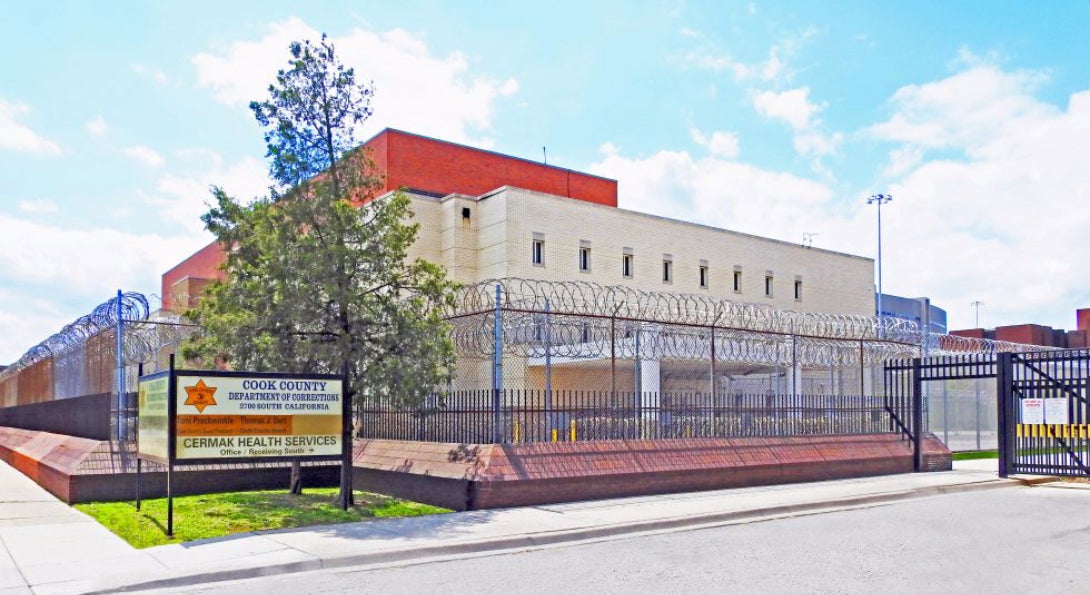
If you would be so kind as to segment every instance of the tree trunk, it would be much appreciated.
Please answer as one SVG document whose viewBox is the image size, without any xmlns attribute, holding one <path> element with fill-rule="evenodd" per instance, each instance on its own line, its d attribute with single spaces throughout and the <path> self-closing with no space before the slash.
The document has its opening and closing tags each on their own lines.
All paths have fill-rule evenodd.
<svg viewBox="0 0 1090 595">
<path fill-rule="evenodd" d="M 294 495 L 298 495 L 303 493 L 303 485 L 301 473 L 301 464 L 299 460 L 293 460 L 291 463 L 291 474 L 290 479 L 289 492 Z"/>
</svg>

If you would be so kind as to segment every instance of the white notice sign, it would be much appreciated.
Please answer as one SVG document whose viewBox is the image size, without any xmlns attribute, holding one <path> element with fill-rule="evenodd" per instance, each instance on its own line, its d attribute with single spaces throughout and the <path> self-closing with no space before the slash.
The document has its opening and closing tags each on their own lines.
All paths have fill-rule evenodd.
<svg viewBox="0 0 1090 595">
<path fill-rule="evenodd" d="M 1034 398 L 1025 398 L 1021 400 L 1021 423 L 1026 424 L 1044 424 L 1044 409 L 1043 405 L 1044 399 Z"/>
<path fill-rule="evenodd" d="M 1048 398 L 1043 400 L 1044 418 L 1046 424 L 1069 424 L 1068 407 L 1068 398 Z"/>
</svg>

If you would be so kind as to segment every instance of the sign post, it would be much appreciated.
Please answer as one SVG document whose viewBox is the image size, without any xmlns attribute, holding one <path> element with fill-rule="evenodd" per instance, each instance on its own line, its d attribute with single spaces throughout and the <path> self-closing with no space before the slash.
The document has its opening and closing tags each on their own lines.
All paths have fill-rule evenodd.
<svg viewBox="0 0 1090 595">
<path fill-rule="evenodd" d="M 309 461 L 339 461 L 342 466 L 341 478 L 342 490 L 351 490 L 351 405 L 345 395 L 345 376 L 322 374 L 296 374 L 186 370 L 175 369 L 172 355 L 169 370 L 139 378 L 138 473 L 140 459 L 167 465 L 167 535 L 173 535 L 173 466 L 304 460 Z M 342 506 L 351 505 L 350 495 Z"/>
</svg>

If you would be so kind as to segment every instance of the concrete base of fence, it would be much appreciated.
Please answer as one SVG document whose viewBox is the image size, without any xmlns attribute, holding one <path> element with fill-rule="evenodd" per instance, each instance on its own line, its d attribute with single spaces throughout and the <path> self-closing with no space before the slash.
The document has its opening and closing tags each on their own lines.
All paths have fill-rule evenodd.
<svg viewBox="0 0 1090 595">
<path fill-rule="evenodd" d="M 354 447 L 354 487 L 459 510 L 484 509 L 638 495 L 706 490 L 912 472 L 912 445 L 891 434 L 847 436 L 809 436 L 717 439 L 708 438 L 515 444 L 464 444 L 379 440 L 357 440 Z M 117 443 L 0 426 L 0 458 L 67 503 L 133 499 L 135 494 L 135 458 L 131 450 L 118 450 Z M 255 489 L 287 488 L 290 471 L 283 463 L 189 467 L 175 472 L 176 495 Z M 950 470 L 951 454 L 936 437 L 929 435 L 923 443 L 925 471 Z M 315 487 L 338 485 L 337 466 L 304 466 L 304 484 Z M 146 467 L 141 479 L 143 497 L 165 496 L 165 470 Z"/>
<path fill-rule="evenodd" d="M 357 440 L 354 455 L 354 478 L 356 487 L 459 510 L 483 509 L 618 497 L 836 479 L 911 472 L 913 468 L 911 444 L 893 435 L 879 435 L 593 441 L 569 443 L 500 444 L 459 444 L 380 440 Z M 950 451 L 931 434 L 924 440 L 924 470 L 938 471 L 951 469 Z"/>
<path fill-rule="evenodd" d="M 133 451 L 118 450 L 116 443 L 38 431 L 0 427 L 0 458 L 29 477 L 61 500 L 70 504 L 95 501 L 121 501 L 134 499 L 136 486 L 135 457 Z M 277 488 L 287 489 L 291 470 L 283 464 L 267 465 L 225 465 L 176 468 L 174 479 L 174 491 L 176 495 Z M 145 464 L 141 477 L 141 491 L 144 498 L 165 496 L 166 469 Z M 339 471 L 337 466 L 303 466 L 304 485 L 316 487 L 335 486 L 339 484 Z"/>
</svg>

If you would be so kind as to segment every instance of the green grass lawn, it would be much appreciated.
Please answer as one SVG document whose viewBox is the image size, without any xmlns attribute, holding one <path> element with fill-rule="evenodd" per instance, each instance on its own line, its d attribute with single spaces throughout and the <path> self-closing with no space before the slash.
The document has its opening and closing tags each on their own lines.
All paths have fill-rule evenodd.
<svg viewBox="0 0 1090 595">
<path fill-rule="evenodd" d="M 970 451 L 956 452 L 952 453 L 952 460 L 963 460 L 986 459 L 998 459 L 998 450 L 983 450 L 981 451 Z"/>
<path fill-rule="evenodd" d="M 166 514 L 166 498 L 142 500 L 141 510 L 137 511 L 133 502 L 109 502 L 77 504 L 76 508 L 90 516 L 135 547 L 140 548 L 223 536 L 243 532 L 361 521 L 375 518 L 406 517 L 449 512 L 445 509 L 366 492 L 355 492 L 356 506 L 345 512 L 337 505 L 338 488 L 313 488 L 300 495 L 292 495 L 285 491 L 258 491 L 174 497 L 174 538 L 165 536 Z"/>
</svg>

